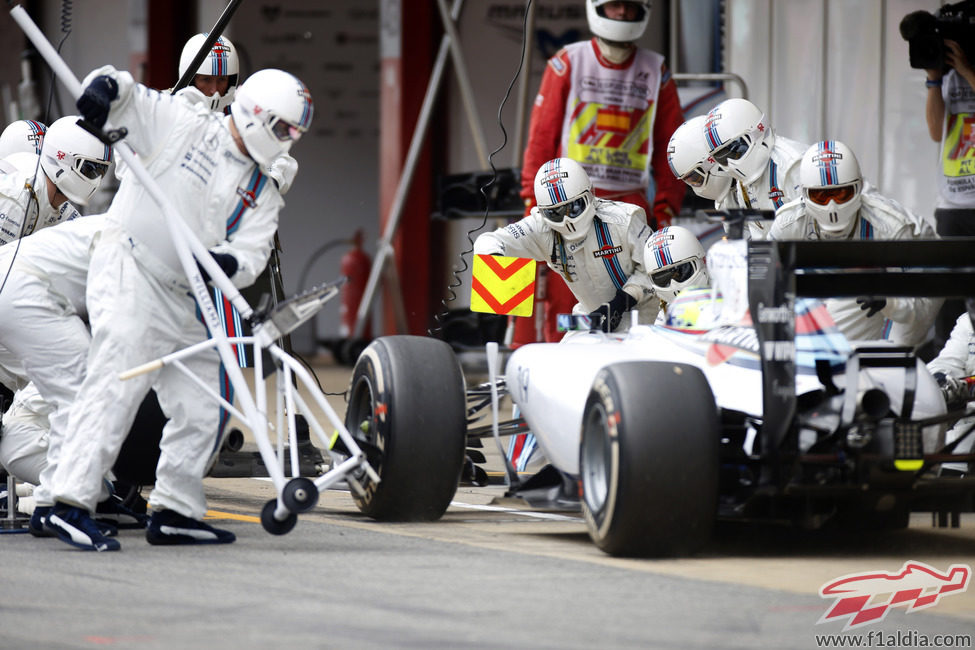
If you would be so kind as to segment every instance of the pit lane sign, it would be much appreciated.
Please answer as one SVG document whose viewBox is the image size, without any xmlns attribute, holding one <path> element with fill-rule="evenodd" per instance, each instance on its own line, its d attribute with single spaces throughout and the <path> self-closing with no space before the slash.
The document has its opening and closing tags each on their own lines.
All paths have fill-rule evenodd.
<svg viewBox="0 0 975 650">
<path fill-rule="evenodd" d="M 472 268 L 472 287 L 470 305 L 471 311 L 516 316 L 532 316 L 533 310 L 536 270 L 536 261 L 526 258 L 509 257 L 485 255 L 475 255 Z"/>
</svg>

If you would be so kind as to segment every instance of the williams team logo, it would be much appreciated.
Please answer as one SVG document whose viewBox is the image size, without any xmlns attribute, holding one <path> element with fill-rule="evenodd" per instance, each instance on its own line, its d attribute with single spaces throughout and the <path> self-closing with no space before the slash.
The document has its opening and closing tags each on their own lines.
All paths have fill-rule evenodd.
<svg viewBox="0 0 975 650">
<path fill-rule="evenodd" d="M 883 620 L 892 607 L 905 607 L 908 613 L 933 607 L 944 597 L 961 593 L 968 589 L 972 569 L 969 565 L 953 564 L 943 573 L 926 564 L 916 561 L 907 561 L 898 572 L 872 571 L 842 576 L 824 584 L 819 591 L 821 598 L 835 600 L 816 624 L 845 619 L 844 631 L 876 623 Z"/>
<path fill-rule="evenodd" d="M 255 193 L 242 187 L 238 187 L 236 192 L 245 206 L 249 208 L 254 208 L 257 204 Z"/>
<path fill-rule="evenodd" d="M 601 258 L 615 255 L 623 251 L 623 247 L 619 245 L 614 247 L 612 246 L 605 246 L 593 252 L 593 256 L 596 258 Z"/>
</svg>

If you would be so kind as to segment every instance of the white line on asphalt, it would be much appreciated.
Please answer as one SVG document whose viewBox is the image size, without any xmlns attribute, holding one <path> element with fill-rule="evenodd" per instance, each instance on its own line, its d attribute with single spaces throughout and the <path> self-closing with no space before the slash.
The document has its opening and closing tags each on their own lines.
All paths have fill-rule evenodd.
<svg viewBox="0 0 975 650">
<path fill-rule="evenodd" d="M 547 520 L 581 522 L 581 517 L 576 517 L 550 513 L 526 511 L 500 506 L 469 504 L 457 501 L 452 501 L 451 505 L 461 508 L 497 512 L 503 512 L 527 517 Z M 332 490 L 341 491 L 349 491 L 343 484 L 337 486 L 333 486 Z M 269 481 L 272 479 L 265 477 L 251 477 L 256 480 Z"/>
<path fill-rule="evenodd" d="M 469 504 L 452 500 L 451 505 L 456 507 L 487 511 L 502 512 L 540 519 L 577 522 L 582 521 L 581 518 L 551 513 L 524 511 L 506 507 L 498 506 Z"/>
</svg>

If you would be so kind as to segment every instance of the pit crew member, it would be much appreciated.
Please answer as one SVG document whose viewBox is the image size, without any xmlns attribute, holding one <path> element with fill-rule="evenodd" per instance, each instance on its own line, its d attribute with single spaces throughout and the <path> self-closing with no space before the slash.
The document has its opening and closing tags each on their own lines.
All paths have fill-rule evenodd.
<svg viewBox="0 0 975 650">
<path fill-rule="evenodd" d="M 679 209 L 685 193 L 683 186 L 667 171 L 666 142 L 683 120 L 676 86 L 661 54 L 636 46 L 650 21 L 651 1 L 585 0 L 586 17 L 594 38 L 566 45 L 548 61 L 532 111 L 527 144 L 522 163 L 522 192 L 528 215 L 535 202 L 534 173 L 547 161 L 561 156 L 581 162 L 592 180 L 594 196 L 642 206 L 647 221 L 654 229 L 668 224 Z M 575 299 L 560 277 L 547 273 L 545 284 L 545 340 L 552 340 L 557 313 L 569 311 Z M 535 318 L 515 318 L 514 344 L 536 341 Z"/>
<path fill-rule="evenodd" d="M 777 212 L 769 235 L 769 239 L 830 240 L 895 240 L 935 238 L 934 230 L 921 218 L 894 201 L 885 197 L 864 182 L 855 154 L 847 145 L 834 139 L 815 143 L 803 154 L 800 165 L 800 197 L 782 206 Z M 828 299 L 826 305 L 836 324 L 846 337 L 852 340 L 890 339 L 903 345 L 917 345 L 924 340 L 942 301 L 938 299 L 918 298 L 879 298 L 864 297 L 855 299 Z"/>
<path fill-rule="evenodd" d="M 731 189 L 715 207 L 721 209 L 742 209 L 775 210 L 799 196 L 799 163 L 806 145 L 776 134 L 764 113 L 750 101 L 742 98 L 732 98 L 722 102 L 710 110 L 702 127 L 710 155 L 721 169 L 733 178 Z M 747 231 L 752 239 L 766 239 L 769 223 L 749 222 Z"/>
<path fill-rule="evenodd" d="M 236 536 L 202 522 L 207 506 L 201 478 L 218 445 L 219 409 L 199 398 L 195 382 L 171 366 L 121 382 L 118 374 L 208 337 L 168 233 L 163 212 L 135 176 L 124 181 L 107 214 L 108 222 L 92 252 L 87 294 L 92 336 L 87 372 L 70 415 L 63 454 L 73 462 L 59 464 L 51 482 L 56 502 L 45 523 L 62 541 L 85 549 L 119 550 L 119 542 L 100 534 L 91 518 L 102 474 L 114 463 L 138 405 L 152 384 L 169 421 L 163 431 L 155 487 L 149 498 L 153 513 L 145 536 L 153 544 L 230 543 Z M 135 83 L 130 74 L 106 66 L 88 74 L 77 106 L 87 120 L 101 127 L 108 120 L 128 129 L 127 140 L 181 215 L 236 286 L 248 286 L 266 264 L 283 200 L 261 170 L 290 147 L 310 125 L 313 110 L 310 92 L 296 77 L 277 69 L 256 72 L 238 89 L 229 115 L 219 115 Z M 214 350 L 183 362 L 202 382 L 216 385 L 220 362 Z"/>
</svg>

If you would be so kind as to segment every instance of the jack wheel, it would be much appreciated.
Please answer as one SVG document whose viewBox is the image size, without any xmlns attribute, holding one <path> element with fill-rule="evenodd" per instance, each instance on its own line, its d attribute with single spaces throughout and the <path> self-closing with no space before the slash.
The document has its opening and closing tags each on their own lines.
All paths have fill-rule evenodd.
<svg viewBox="0 0 975 650">
<path fill-rule="evenodd" d="M 304 477 L 297 477 L 290 480 L 285 486 L 282 493 L 282 499 L 285 506 L 291 511 L 295 513 L 304 512 L 313 508 L 317 504 L 319 496 L 319 492 L 317 487 L 311 479 Z"/>
<path fill-rule="evenodd" d="M 275 535 L 284 535 L 291 531 L 297 523 L 297 514 L 291 511 L 284 521 L 275 520 L 274 513 L 277 507 L 277 499 L 270 499 L 262 509 L 260 518 L 263 528 L 269 533 Z"/>
</svg>

